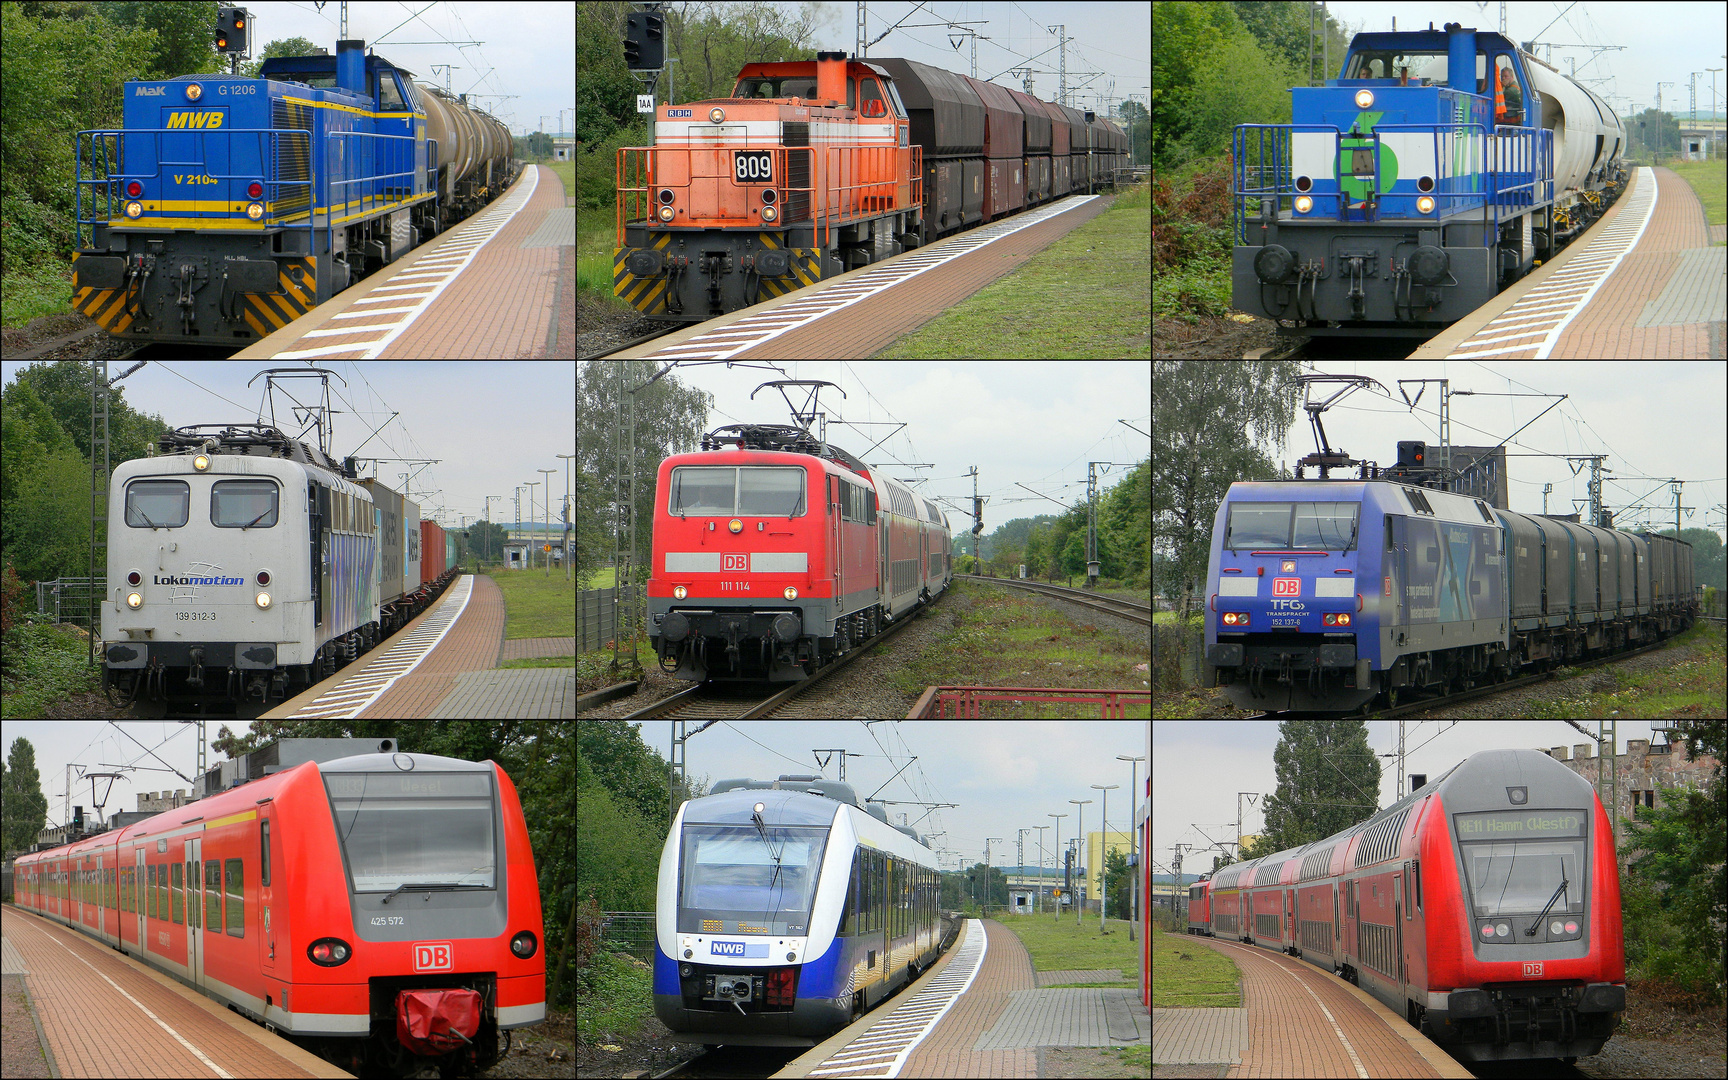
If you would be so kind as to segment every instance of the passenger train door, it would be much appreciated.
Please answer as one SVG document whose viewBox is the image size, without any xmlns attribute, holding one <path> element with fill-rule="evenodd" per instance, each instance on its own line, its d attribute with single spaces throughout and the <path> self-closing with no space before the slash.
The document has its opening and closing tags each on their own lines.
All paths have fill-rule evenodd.
<svg viewBox="0 0 1728 1080">
<path fill-rule="evenodd" d="M 1404 881 L 1402 872 L 1394 872 L 1392 876 L 1393 892 L 1392 921 L 1394 928 L 1394 946 L 1395 968 L 1392 973 L 1401 987 L 1404 983 L 1403 936 L 1402 927 L 1403 923 L 1402 906 Z"/>
<path fill-rule="evenodd" d="M 185 841 L 184 850 L 186 891 L 185 906 L 187 945 L 187 970 L 195 985 L 202 988 L 206 983 L 204 966 L 205 950 L 202 885 L 203 881 L 201 838 L 190 837 Z"/>
<path fill-rule="evenodd" d="M 833 581 L 832 596 L 838 600 L 844 597 L 841 576 L 843 561 L 843 534 L 841 511 L 842 483 L 838 476 L 828 476 L 828 516 L 831 533 L 831 573 Z"/>
<path fill-rule="evenodd" d="M 146 886 L 146 873 L 145 850 L 144 845 L 139 845 L 134 848 L 135 866 L 135 884 L 134 888 L 137 932 L 136 945 L 141 951 L 148 951 L 146 902 L 148 894 L 144 891 Z"/>
<path fill-rule="evenodd" d="M 281 929 L 280 920 L 273 917 L 273 882 L 272 863 L 274 802 L 267 802 L 259 807 L 259 887 L 258 902 L 260 934 L 260 960 L 262 971 L 267 975 L 273 975 L 277 949 L 278 934 Z"/>
</svg>

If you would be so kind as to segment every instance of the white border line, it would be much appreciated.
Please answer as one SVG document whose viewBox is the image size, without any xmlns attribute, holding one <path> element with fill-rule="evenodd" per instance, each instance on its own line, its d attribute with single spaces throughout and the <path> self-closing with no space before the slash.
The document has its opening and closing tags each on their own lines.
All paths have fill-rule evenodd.
<svg viewBox="0 0 1728 1080">
<path fill-rule="evenodd" d="M 396 682 L 411 672 L 426 659 L 460 618 L 472 595 L 474 575 L 463 575 L 458 580 L 458 587 L 465 584 L 468 589 L 454 613 L 428 644 L 414 639 L 425 624 L 408 637 L 375 659 L 368 671 L 356 677 L 363 681 L 380 669 L 401 661 L 408 651 L 403 646 L 423 647 L 420 655 L 380 685 L 361 701 L 355 702 L 337 700 L 366 691 L 356 690 L 348 682 L 332 689 L 293 713 L 293 718 L 352 719 L 386 692 Z M 320 709 L 320 704 L 326 702 L 324 709 L 332 710 L 327 712 Z"/>
</svg>

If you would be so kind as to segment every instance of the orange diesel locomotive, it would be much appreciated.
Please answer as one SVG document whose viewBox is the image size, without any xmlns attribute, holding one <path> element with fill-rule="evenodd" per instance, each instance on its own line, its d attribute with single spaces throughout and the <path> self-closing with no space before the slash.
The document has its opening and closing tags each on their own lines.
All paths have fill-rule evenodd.
<svg viewBox="0 0 1728 1080">
<path fill-rule="evenodd" d="M 820 52 L 816 61 L 746 64 L 729 98 L 659 106 L 653 146 L 618 150 L 618 240 L 614 260 L 615 293 L 652 318 L 698 322 L 892 256 L 946 235 L 1112 179 L 1127 159 L 1126 137 L 1105 119 L 908 60 L 850 61 L 843 52 Z"/>
<path fill-rule="evenodd" d="M 399 751 L 304 763 L 109 833 L 16 859 L 15 890 L 19 906 L 101 940 L 354 1072 L 408 1075 L 429 1063 L 452 1070 L 487 1069 L 509 1045 L 498 1033 L 545 1020 L 545 970 L 537 878 L 520 803 L 510 778 L 496 765 Z"/>
</svg>

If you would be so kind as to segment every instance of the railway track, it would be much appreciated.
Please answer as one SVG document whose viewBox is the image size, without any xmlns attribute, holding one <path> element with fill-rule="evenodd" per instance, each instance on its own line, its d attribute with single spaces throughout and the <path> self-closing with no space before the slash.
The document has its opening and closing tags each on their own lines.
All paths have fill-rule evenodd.
<svg viewBox="0 0 1728 1080">
<path fill-rule="evenodd" d="M 955 575 L 971 580 L 988 582 L 1059 597 L 1064 600 L 1150 626 L 1152 611 L 1150 603 L 1143 604 L 1118 598 L 1089 593 L 1081 590 L 1018 579 L 994 578 L 976 575 Z"/>
</svg>

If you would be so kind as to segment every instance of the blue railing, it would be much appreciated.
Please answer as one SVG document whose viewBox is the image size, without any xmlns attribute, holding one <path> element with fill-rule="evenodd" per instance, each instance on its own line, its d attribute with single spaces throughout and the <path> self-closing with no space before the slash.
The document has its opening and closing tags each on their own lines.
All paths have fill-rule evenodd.
<svg viewBox="0 0 1728 1080">
<path fill-rule="evenodd" d="M 1384 214 L 1397 221 L 1436 220 L 1476 205 L 1488 205 L 1491 223 L 1553 201 L 1553 132 L 1547 129 L 1500 125 L 1489 138 L 1482 123 L 1379 125 L 1370 133 L 1355 135 L 1326 124 L 1240 125 L 1233 131 L 1233 225 L 1237 244 L 1246 244 L 1250 199 L 1256 200 L 1255 217 L 1264 212 L 1266 199 L 1272 199 L 1276 212 L 1294 211 L 1294 199 L 1303 195 L 1313 200 L 1313 206 L 1299 220 L 1367 221 Z M 1338 182 L 1339 166 L 1344 150 L 1366 150 L 1372 154 L 1373 178 L 1382 176 L 1381 135 L 1395 130 L 1424 133 L 1431 137 L 1430 153 L 1435 164 L 1433 191 L 1377 192 L 1378 204 L 1373 210 L 1353 202 Z M 1300 130 L 1331 134 L 1328 172 L 1304 192 L 1295 188 L 1292 135 Z M 1425 214 L 1416 211 L 1415 199 L 1425 194 L 1436 199 L 1435 213 Z M 1464 159 L 1456 171 L 1451 166 L 1460 154 Z"/>
<path fill-rule="evenodd" d="M 265 189 L 262 200 L 232 199 L 226 194 L 203 202 L 262 201 L 267 209 L 259 225 L 289 225 L 288 219 L 271 215 L 268 208 L 284 202 L 289 189 L 304 188 L 309 203 L 316 193 L 316 174 L 300 179 L 284 179 L 276 175 L 284 138 L 301 137 L 309 170 L 313 170 L 310 143 L 311 133 L 304 129 L 237 129 L 195 130 L 156 128 L 130 128 L 117 130 L 84 130 L 75 134 L 75 242 L 81 250 L 94 245 L 94 226 L 129 222 L 120 208 L 129 200 L 123 185 L 131 181 L 162 181 L 163 171 L 177 166 L 199 170 L 199 175 L 218 181 L 248 182 L 262 179 Z M 208 139 L 214 135 L 228 139 L 226 160 L 234 162 L 233 139 L 249 136 L 256 138 L 260 168 L 242 173 L 216 172 L 209 169 Z M 146 137 L 151 139 L 148 171 L 127 172 L 122 141 Z M 168 159 L 162 152 L 163 136 L 198 139 L 199 160 Z M 234 213 L 224 210 L 158 212 L 147 217 L 162 216 L 235 220 Z M 99 193 L 104 217 L 86 217 L 84 207 L 85 187 L 90 187 L 92 215 L 97 210 Z M 307 215 L 308 251 L 312 251 L 312 215 Z M 163 201 L 160 183 L 151 192 L 154 201 Z M 84 175 L 87 161 L 93 175 Z M 90 226 L 88 244 L 85 227 Z"/>
<path fill-rule="evenodd" d="M 361 193 L 362 207 L 374 208 L 413 197 L 416 137 L 365 132 L 332 132 L 325 151 L 336 160 L 320 176 L 308 129 L 232 129 L 202 130 L 131 128 L 116 130 L 84 130 L 75 134 L 75 242 L 80 250 L 94 246 L 94 226 L 130 222 L 123 212 L 128 181 L 162 181 L 165 172 L 180 167 L 218 181 L 263 181 L 265 188 L 263 199 L 217 197 L 207 202 L 262 202 L 267 210 L 256 225 L 307 229 L 307 253 L 317 254 L 314 238 L 319 208 L 323 208 L 327 243 L 324 253 L 332 250 L 336 213 L 332 213 L 332 188 L 341 191 L 345 205 L 352 185 L 373 185 Z M 256 137 L 259 168 L 240 173 L 212 171 L 209 140 L 213 135 L 231 140 L 219 149 L 231 165 L 236 160 L 233 139 Z M 129 140 L 150 137 L 149 171 L 126 172 L 124 139 Z M 163 136 L 197 138 L 197 159 L 170 159 L 163 154 Z M 231 210 L 200 210 L 151 213 L 143 216 L 238 220 Z M 427 193 L 437 193 L 437 140 L 426 139 L 428 162 L 425 176 Z M 307 176 L 282 178 L 279 166 L 283 161 L 304 160 Z M 379 202 L 390 180 L 402 180 L 396 198 Z M 292 158 L 283 155 L 284 141 L 297 137 Z M 146 198 L 160 202 L 164 185 L 157 183 Z M 356 173 L 352 178 L 332 179 L 331 173 Z M 86 216 L 85 195 L 89 188 L 90 216 Z M 381 164 L 389 168 L 387 172 L 374 171 Z"/>
</svg>

